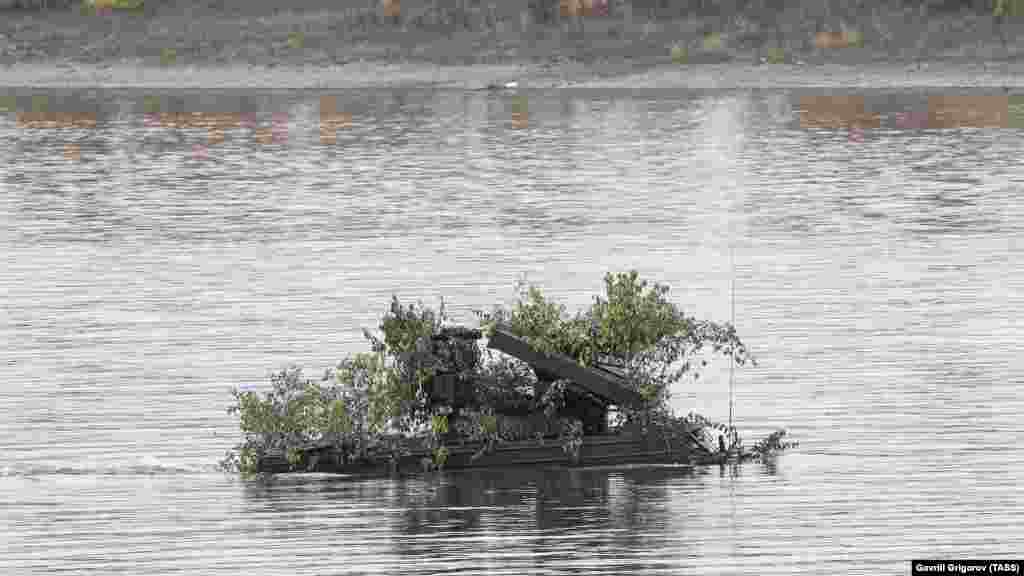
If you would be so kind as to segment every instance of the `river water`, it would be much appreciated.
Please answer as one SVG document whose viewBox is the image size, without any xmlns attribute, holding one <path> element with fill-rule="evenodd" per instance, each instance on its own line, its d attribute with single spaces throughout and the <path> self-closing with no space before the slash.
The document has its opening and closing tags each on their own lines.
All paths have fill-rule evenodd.
<svg viewBox="0 0 1024 576">
<path fill-rule="evenodd" d="M 0 417 L 1 573 L 204 574 L 738 574 L 907 574 L 911 558 L 1020 557 L 1024 544 L 1024 455 L 1023 396 L 1024 236 L 1024 124 L 1017 96 L 963 91 L 538 91 L 513 94 L 414 89 L 331 92 L 0 90 L 0 233 L 3 238 Z M 457 473 L 398 481 L 297 475 L 248 482 L 216 472 L 215 463 L 237 440 L 237 422 L 225 413 L 232 386 L 268 387 L 270 372 L 295 362 L 315 377 L 346 354 L 368 350 L 360 328 L 374 328 L 391 295 L 436 306 L 442 294 L 454 321 L 473 323 L 472 310 L 514 301 L 514 281 L 524 277 L 575 311 L 603 289 L 603 273 L 631 269 L 672 287 L 671 297 L 699 318 L 729 320 L 731 284 L 735 281 L 735 323 L 760 363 L 735 372 L 735 419 L 748 443 L 783 426 L 801 446 L 771 463 L 724 467 L 622 467 Z M 728 419 L 728 368 L 719 361 L 698 380 L 676 385 L 674 407 Z M 997 124 L 963 112 L 1004 102 Z M 949 117 L 935 111 L 952 97 L 968 101 Z"/>
</svg>

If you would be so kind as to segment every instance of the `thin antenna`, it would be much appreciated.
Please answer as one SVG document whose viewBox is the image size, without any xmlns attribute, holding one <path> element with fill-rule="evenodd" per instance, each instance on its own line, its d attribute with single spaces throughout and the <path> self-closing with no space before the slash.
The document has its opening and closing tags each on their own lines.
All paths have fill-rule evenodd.
<svg viewBox="0 0 1024 576">
<path fill-rule="evenodd" d="M 731 324 L 735 329 L 735 273 L 733 247 L 730 245 L 730 263 L 732 275 L 731 286 Z M 729 426 L 732 427 L 733 423 L 733 411 L 734 395 L 733 391 L 734 359 L 734 354 L 730 354 L 729 396 Z"/>
</svg>

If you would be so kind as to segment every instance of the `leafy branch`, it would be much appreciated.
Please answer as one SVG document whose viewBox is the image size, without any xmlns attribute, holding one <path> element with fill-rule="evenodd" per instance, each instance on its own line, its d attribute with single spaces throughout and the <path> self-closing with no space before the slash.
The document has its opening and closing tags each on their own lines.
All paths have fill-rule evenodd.
<svg viewBox="0 0 1024 576">
<path fill-rule="evenodd" d="M 665 404 L 670 386 L 691 372 L 698 378 L 696 355 L 707 347 L 716 353 L 732 357 L 738 365 L 757 364 L 732 325 L 698 320 L 685 314 L 666 298 L 670 287 L 640 279 L 636 271 L 605 275 L 605 297 L 598 296 L 588 310 L 569 317 L 563 306 L 546 299 L 540 290 L 533 286 L 519 289 L 520 298 L 510 311 L 498 306 L 490 312 L 476 312 L 488 335 L 499 325 L 508 326 L 514 334 L 525 339 L 535 348 L 544 353 L 566 355 L 585 365 L 610 364 L 624 369 L 632 385 L 653 405 Z M 700 360 L 699 367 L 707 366 L 706 360 Z"/>
</svg>

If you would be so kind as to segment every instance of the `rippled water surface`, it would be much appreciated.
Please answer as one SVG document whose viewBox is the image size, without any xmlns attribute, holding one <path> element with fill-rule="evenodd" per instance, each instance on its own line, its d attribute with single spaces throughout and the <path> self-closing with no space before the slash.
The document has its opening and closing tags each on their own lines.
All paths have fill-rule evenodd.
<svg viewBox="0 0 1024 576">
<path fill-rule="evenodd" d="M 1024 547 L 1024 428 L 1021 424 L 1024 202 L 1024 128 L 929 123 L 935 93 L 865 93 L 842 97 L 819 92 L 535 92 L 504 94 L 420 90 L 320 93 L 31 91 L 0 89 L 0 234 L 3 240 L 0 417 L 1 573 L 315 574 L 465 574 L 907 573 L 911 557 L 1019 557 Z M 724 468 L 628 467 L 491 471 L 396 481 L 303 476 L 248 483 L 215 472 L 215 463 L 236 440 L 236 423 L 225 412 L 233 385 L 267 386 L 269 372 L 294 361 L 314 376 L 346 354 L 367 350 L 360 328 L 373 328 L 391 295 L 436 305 L 442 294 L 455 321 L 473 322 L 472 310 L 513 300 L 513 284 L 522 274 L 573 309 L 588 305 L 605 272 L 631 269 L 671 285 L 674 299 L 701 318 L 729 319 L 731 281 L 736 279 L 735 321 L 761 365 L 736 371 L 736 419 L 747 439 L 786 426 L 801 446 L 773 463 Z M 698 381 L 678 383 L 674 406 L 724 420 L 728 413 L 728 370 L 718 366 Z M 850 120 L 851 97 L 876 120 Z"/>
</svg>

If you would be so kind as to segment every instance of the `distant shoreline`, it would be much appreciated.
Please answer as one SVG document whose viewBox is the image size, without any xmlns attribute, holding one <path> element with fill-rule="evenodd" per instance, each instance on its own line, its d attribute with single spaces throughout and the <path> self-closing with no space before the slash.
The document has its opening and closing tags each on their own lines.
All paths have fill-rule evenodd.
<svg viewBox="0 0 1024 576">
<path fill-rule="evenodd" d="M 345 88 L 420 85 L 472 90 L 515 81 L 518 88 L 600 87 L 604 88 L 987 87 L 1024 87 L 1024 18 L 1013 18 L 997 27 L 993 18 L 973 12 L 934 14 L 921 23 L 914 13 L 889 7 L 851 16 L 791 14 L 777 16 L 770 27 L 766 16 L 739 14 L 727 19 L 695 16 L 661 21 L 649 14 L 586 18 L 579 21 L 541 24 L 520 22 L 524 14 L 515 2 L 495 5 L 504 12 L 487 14 L 475 7 L 463 16 L 473 21 L 455 30 L 449 24 L 426 21 L 415 8 L 420 0 L 403 0 L 403 22 L 381 19 L 369 2 L 350 0 L 298 0 L 279 10 L 273 2 L 256 0 L 160 0 L 139 13 L 83 14 L 77 9 L 46 11 L 0 10 L 0 87 Z M 818 45 L 815 31 L 834 30 L 851 22 L 864 25 L 860 45 L 837 48 Z M 687 55 L 673 59 L 676 47 Z M 774 53 L 779 64 L 766 62 Z M 721 37 L 709 43 L 709 34 Z"/>
</svg>

